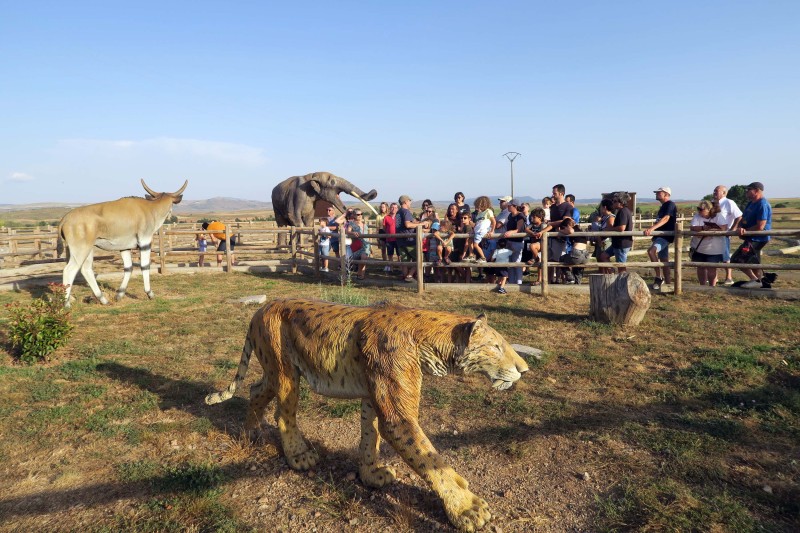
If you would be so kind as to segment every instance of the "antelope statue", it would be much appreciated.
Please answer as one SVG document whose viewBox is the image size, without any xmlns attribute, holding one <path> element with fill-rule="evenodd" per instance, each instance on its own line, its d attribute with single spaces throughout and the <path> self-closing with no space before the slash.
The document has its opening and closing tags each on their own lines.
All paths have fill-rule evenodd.
<svg viewBox="0 0 800 533">
<path fill-rule="evenodd" d="M 63 284 L 67 287 L 65 306 L 70 307 L 70 295 L 73 282 L 79 269 L 101 305 L 109 302 L 99 289 L 92 266 L 95 247 L 108 251 L 119 251 L 123 261 L 124 273 L 122 282 L 116 293 L 116 301 L 124 297 L 133 267 L 131 250 L 138 248 L 141 254 L 140 263 L 145 291 L 149 298 L 155 298 L 150 286 L 150 267 L 151 245 L 153 235 L 163 224 L 172 211 L 173 204 L 178 204 L 182 199 L 182 194 L 188 184 L 188 179 L 179 190 L 173 193 L 158 193 L 149 188 L 142 178 L 141 183 L 148 194 L 146 198 L 128 197 L 112 201 L 82 206 L 69 211 L 60 221 L 58 231 L 59 240 L 58 255 L 61 256 L 61 239 L 67 250 L 67 263 L 63 272 Z"/>
</svg>

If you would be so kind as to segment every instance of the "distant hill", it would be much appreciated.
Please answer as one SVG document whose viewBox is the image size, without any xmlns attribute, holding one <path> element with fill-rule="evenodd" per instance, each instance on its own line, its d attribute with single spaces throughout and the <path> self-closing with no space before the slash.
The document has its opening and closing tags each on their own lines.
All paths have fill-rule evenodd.
<svg viewBox="0 0 800 533">
<path fill-rule="evenodd" d="M 203 200 L 184 201 L 174 207 L 173 212 L 178 214 L 187 213 L 197 213 L 228 212 L 262 210 L 271 210 L 272 206 L 271 202 L 266 202 L 226 197 L 217 197 Z"/>
</svg>

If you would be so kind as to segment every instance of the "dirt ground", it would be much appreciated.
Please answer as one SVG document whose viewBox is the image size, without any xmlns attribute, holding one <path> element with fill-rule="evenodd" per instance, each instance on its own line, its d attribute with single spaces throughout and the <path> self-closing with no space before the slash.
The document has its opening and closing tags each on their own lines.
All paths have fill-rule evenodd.
<svg viewBox="0 0 800 533">
<path fill-rule="evenodd" d="M 425 377 L 420 421 L 432 442 L 475 493 L 488 501 L 493 517 L 487 531 L 591 531 L 606 530 L 793 531 L 800 523 L 800 346 L 795 335 L 800 319 L 797 302 L 754 300 L 717 294 L 656 295 L 642 327 L 627 331 L 587 320 L 588 296 L 568 293 L 547 299 L 526 294 L 427 293 L 420 297 L 405 288 L 366 287 L 349 289 L 373 302 L 384 299 L 475 316 L 482 311 L 508 340 L 544 349 L 542 360 L 530 359 L 531 369 L 510 391 L 494 391 L 482 376 Z M 140 280 L 132 280 L 131 297 L 107 308 L 82 300 L 75 305 L 73 338 L 48 362 L 31 367 L 14 363 L 8 341 L 0 372 L 0 531 L 453 531 L 438 499 L 386 443 L 381 456 L 398 470 L 398 481 L 379 491 L 364 487 L 357 478 L 357 459 L 360 419 L 357 403 L 302 394 L 299 426 L 323 457 L 313 472 L 299 473 L 287 467 L 270 414 L 253 441 L 241 433 L 247 387 L 261 372 L 252 367 L 245 385 L 229 403 L 207 407 L 202 397 L 226 386 L 234 373 L 246 325 L 254 309 L 231 300 L 246 295 L 329 297 L 341 289 L 283 274 L 257 276 L 237 273 L 231 276 L 168 276 L 155 278 L 156 301 L 143 298 Z M 39 293 L 0 293 L 0 304 L 28 301 Z"/>
</svg>

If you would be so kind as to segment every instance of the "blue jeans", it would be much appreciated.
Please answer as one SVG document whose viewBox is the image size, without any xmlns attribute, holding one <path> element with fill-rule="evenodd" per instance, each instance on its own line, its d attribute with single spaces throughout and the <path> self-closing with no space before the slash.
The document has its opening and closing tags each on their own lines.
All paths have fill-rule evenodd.
<svg viewBox="0 0 800 533">
<path fill-rule="evenodd" d="M 524 243 L 522 242 L 507 241 L 508 248 L 513 250 L 508 262 L 520 262 Z M 514 284 L 523 279 L 522 267 L 517 268 L 509 268 L 509 273 L 508 282 Z"/>
</svg>

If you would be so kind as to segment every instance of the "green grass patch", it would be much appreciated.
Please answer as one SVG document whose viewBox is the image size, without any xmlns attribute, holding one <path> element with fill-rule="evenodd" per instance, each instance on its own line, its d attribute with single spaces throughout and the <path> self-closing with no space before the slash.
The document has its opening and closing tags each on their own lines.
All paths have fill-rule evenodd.
<svg viewBox="0 0 800 533">
<path fill-rule="evenodd" d="M 434 387 L 427 388 L 423 388 L 422 395 L 424 399 L 425 399 L 435 407 L 441 409 L 450 405 L 452 398 L 449 392 L 445 390 Z"/>
<path fill-rule="evenodd" d="M 56 367 L 56 371 L 60 373 L 65 379 L 72 381 L 84 381 L 87 377 L 96 373 L 97 367 L 100 362 L 97 358 L 91 356 L 87 358 L 71 361 L 62 364 Z"/>
<path fill-rule="evenodd" d="M 757 531 L 757 523 L 746 507 L 726 493 L 713 493 L 701 487 L 696 492 L 690 487 L 672 479 L 663 479 L 643 483 L 640 479 L 627 478 L 608 494 L 595 497 L 599 518 L 597 526 L 599 531 L 729 531 L 746 532 Z"/>
<path fill-rule="evenodd" d="M 99 344 L 87 347 L 84 351 L 86 355 L 93 357 L 100 357 L 110 355 L 137 355 L 139 356 L 151 354 L 153 347 L 153 343 L 142 338 L 142 344 L 126 339 L 113 339 Z"/>
<path fill-rule="evenodd" d="M 209 419 L 204 417 L 200 417 L 193 420 L 189 425 L 189 429 L 193 432 L 198 433 L 203 435 L 207 435 L 213 428 L 213 424 Z"/>
<path fill-rule="evenodd" d="M 232 370 L 238 368 L 239 361 L 230 359 L 216 359 L 213 364 L 215 368 L 222 370 Z"/>
<path fill-rule="evenodd" d="M 157 477 L 161 472 L 161 466 L 156 462 L 149 460 L 138 460 L 121 463 L 116 466 L 117 476 L 120 481 L 125 482 L 135 482 Z"/>
<path fill-rule="evenodd" d="M 49 376 L 39 376 L 41 379 L 32 382 L 30 386 L 30 397 L 32 402 L 42 402 L 54 400 L 62 395 L 63 391 L 63 387 L 61 384 L 50 381 Z"/>
<path fill-rule="evenodd" d="M 323 406 L 323 410 L 330 416 L 336 418 L 343 418 L 352 414 L 360 412 L 361 408 L 361 401 L 339 400 L 330 400 Z"/>
<path fill-rule="evenodd" d="M 679 381 L 691 390 L 697 392 L 706 393 L 732 389 L 739 385 L 752 385 L 760 381 L 768 371 L 768 367 L 759 359 L 759 354 L 770 351 L 771 347 L 748 346 L 744 347 L 710 348 L 693 348 L 692 353 L 699 359 L 689 367 L 678 372 Z"/>
</svg>

